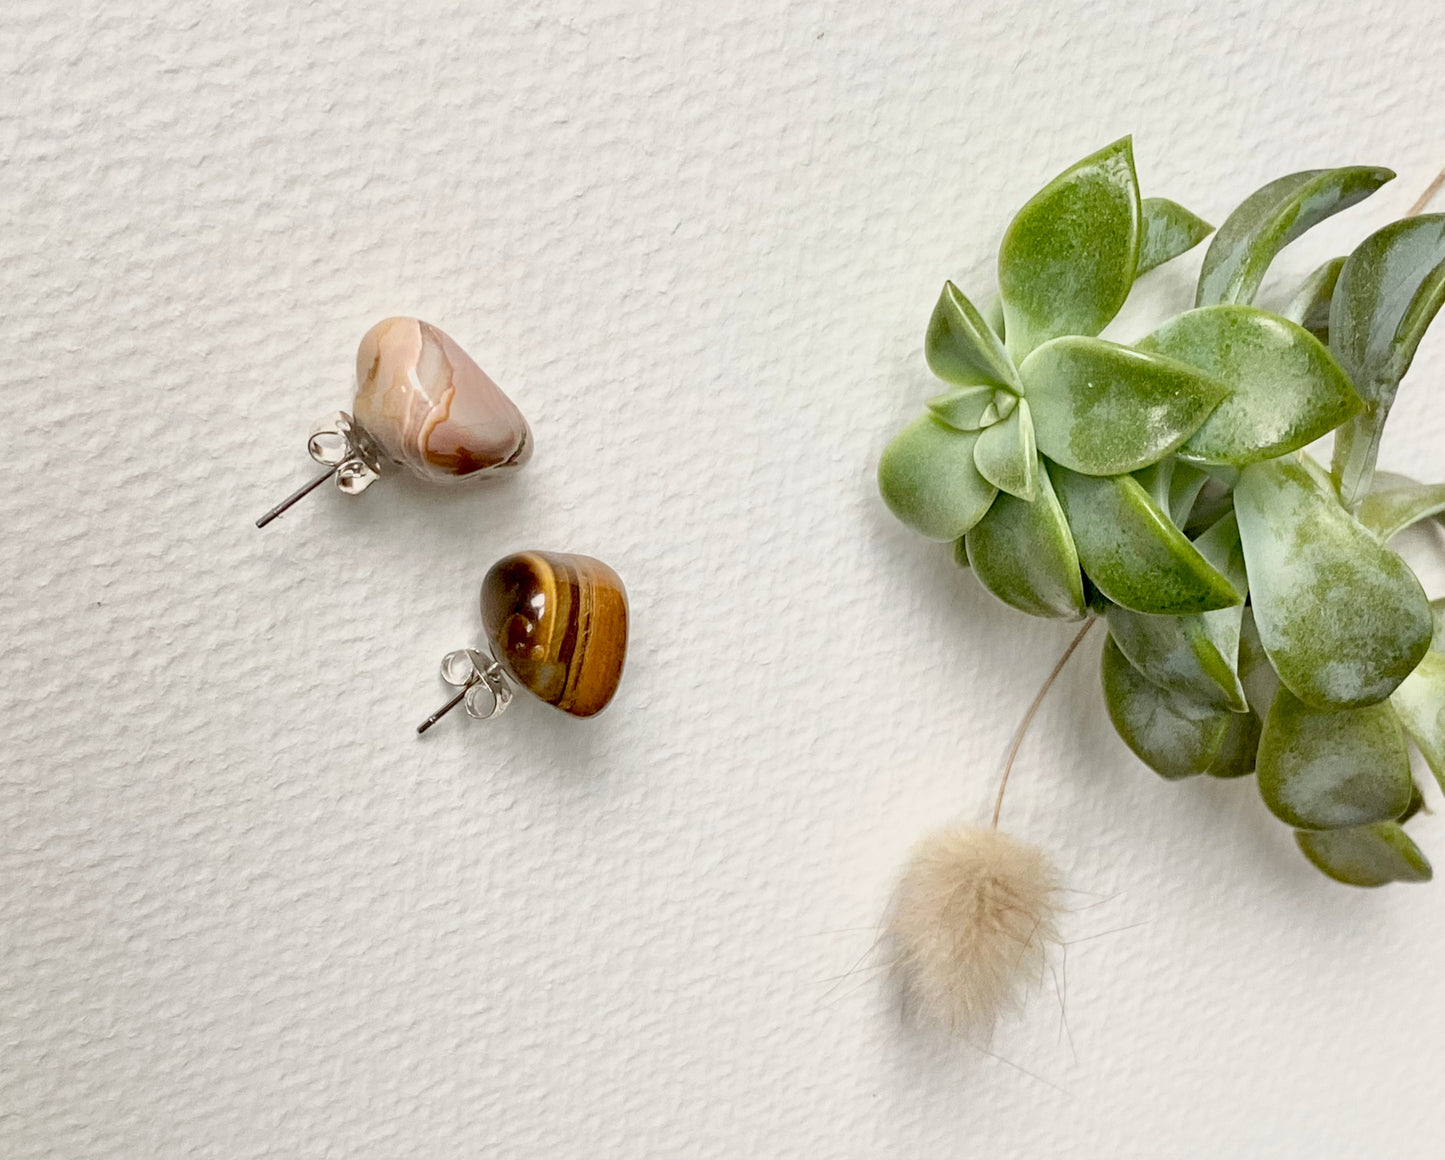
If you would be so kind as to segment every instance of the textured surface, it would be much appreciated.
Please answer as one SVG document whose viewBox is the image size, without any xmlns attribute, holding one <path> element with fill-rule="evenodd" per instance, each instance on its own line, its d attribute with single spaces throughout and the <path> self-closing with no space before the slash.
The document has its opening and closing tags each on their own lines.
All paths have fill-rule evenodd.
<svg viewBox="0 0 1445 1160">
<path fill-rule="evenodd" d="M 1402 178 L 1287 252 L 1281 268 L 1297 277 L 1412 200 L 1445 159 L 1441 25 L 1421 2 L 1254 4 L 764 4 L 168 3 L 9 0 L 0 31 L 0 286 L 7 416 L 1 525 L 0 1152 L 7 1156 L 866 1157 L 1340 1157 L 1430 1154 L 1445 1131 L 1437 1079 L 1445 1065 L 1444 886 L 1351 892 L 1319 877 L 1245 782 L 1164 784 L 1132 759 L 1103 717 L 1089 641 L 1026 745 L 1004 820 L 1049 850 L 1080 895 L 1067 924 L 1067 1034 L 1052 987 L 983 1054 L 910 1039 L 864 957 L 901 854 L 927 827 L 958 811 L 979 820 L 1007 734 L 1071 630 L 1007 611 L 882 509 L 871 476 L 884 441 L 938 388 L 922 364 L 922 332 L 945 277 L 983 298 L 1008 212 L 1071 160 L 1133 130 L 1145 194 L 1174 197 L 1216 223 L 1244 193 L 1286 169 L 1356 162 L 1392 165 Z M 368 325 L 401 312 L 444 326 L 521 406 L 537 438 L 530 467 L 484 492 L 436 491 L 394 476 L 354 501 L 323 491 L 262 533 L 251 521 L 306 476 L 309 422 L 349 402 L 352 352 Z M 441 700 L 440 656 L 477 639 L 476 586 L 492 559 L 524 545 L 590 553 L 616 566 L 633 601 L 628 677 L 607 715 L 580 722 L 527 702 L 490 727 L 450 720 L 419 741 L 412 727 Z M 1387 435 L 1386 468 L 1440 475 L 1445 340 L 1424 344 Z M 1192 301 L 1189 269 L 1150 274 L 1177 309 Z M 1445 864 L 1440 813 L 1411 830 Z M 1146 332 L 1127 306 L 1116 337 Z"/>
</svg>

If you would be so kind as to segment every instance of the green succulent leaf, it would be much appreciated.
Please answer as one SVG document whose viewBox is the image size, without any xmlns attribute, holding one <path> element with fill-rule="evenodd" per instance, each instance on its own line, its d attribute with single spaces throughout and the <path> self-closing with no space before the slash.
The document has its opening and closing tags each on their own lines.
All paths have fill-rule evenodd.
<svg viewBox="0 0 1445 1160">
<path fill-rule="evenodd" d="M 1230 581 L 1207 561 L 1131 475 L 1103 478 L 1078 474 L 1056 464 L 1048 464 L 1049 475 L 1072 532 L 1084 572 L 1103 595 L 1120 606 L 1140 612 L 1169 615 L 1203 612 L 1239 604 L 1243 598 Z"/>
<path fill-rule="evenodd" d="M 1346 258 L 1342 256 L 1330 260 L 1315 270 L 1300 286 L 1283 312 L 1283 316 L 1307 330 L 1322 342 L 1328 342 L 1329 318 L 1333 293 Z"/>
<path fill-rule="evenodd" d="M 987 384 L 957 386 L 928 400 L 926 404 L 935 417 L 954 429 L 964 431 L 977 431 L 998 421 L 998 411 L 995 398 L 997 392 L 995 388 Z"/>
<path fill-rule="evenodd" d="M 1302 448 L 1354 415 L 1363 405 L 1338 365 L 1319 341 L 1295 323 L 1250 306 L 1224 305 L 1200 308 L 1175 317 L 1138 344 L 1138 349 L 1163 355 L 1195 367 L 1228 385 L 1228 395 L 1177 451 L 1181 458 L 1202 463 L 1241 466 Z"/>
<path fill-rule="evenodd" d="M 1038 345 L 1061 335 L 1095 335 L 1118 313 L 1135 278 L 1140 241 L 1142 213 L 1130 139 L 1126 137 L 1075 164 L 1047 185 L 1022 208 L 1005 233 L 999 252 L 999 285 L 1004 314 L 1007 348 L 1017 364 Z"/>
<path fill-rule="evenodd" d="M 975 465 L 982 476 L 1001 490 L 1026 501 L 1033 501 L 1037 493 L 1038 456 L 1035 444 L 1035 434 L 1027 402 L 1021 401 L 1007 417 L 981 432 L 974 449 Z"/>
<path fill-rule="evenodd" d="M 1242 611 L 1238 667 L 1241 682 L 1251 709 L 1261 720 L 1266 719 L 1281 685 L 1260 639 L 1251 608 L 1247 607 Z"/>
<path fill-rule="evenodd" d="M 1431 639 L 1430 609 L 1422 588 L 1406 563 L 1363 528 L 1299 459 L 1285 458 L 1245 467 L 1235 493 L 1235 505 L 1249 578 L 1255 623 L 1276 672 L 1294 694 L 1313 706 L 1340 708 L 1368 705 L 1386 698 L 1420 661 Z"/>
<path fill-rule="evenodd" d="M 1179 616 L 1146 615 L 1115 606 L 1107 612 L 1111 635 L 1134 667 L 1154 683 L 1210 707 L 1245 713 L 1249 707 L 1237 670 L 1243 603 L 1206 613 Z M 1194 541 L 1196 549 L 1242 593 L 1247 582 L 1236 522 L 1230 515 Z"/>
<path fill-rule="evenodd" d="M 1241 716 L 1200 704 L 1178 694 L 1159 687 L 1132 666 L 1111 635 L 1105 642 L 1101 666 L 1101 677 L 1108 714 L 1122 740 L 1142 761 L 1163 778 L 1174 780 L 1205 773 L 1219 754 L 1231 729 L 1231 717 Z"/>
<path fill-rule="evenodd" d="M 1177 527 L 1184 528 L 1202 492 L 1210 477 L 1206 472 L 1195 466 L 1176 460 L 1170 483 L 1167 506 L 1161 503 Z M 1220 516 L 1229 513 L 1225 510 Z M 1217 521 L 1209 520 L 1210 525 Z"/>
<path fill-rule="evenodd" d="M 1432 602 L 1435 629 L 1433 645 L 1416 668 L 1391 695 L 1390 702 L 1407 734 L 1421 752 L 1440 785 L 1445 790 L 1445 599 Z"/>
<path fill-rule="evenodd" d="M 1258 751 L 1258 784 L 1267 808 L 1288 824 L 1300 830 L 1332 830 L 1366 825 L 1397 819 L 1409 806 L 1413 787 L 1405 738 L 1394 712 L 1387 703 L 1346 710 L 1319 709 L 1302 702 L 1286 688 L 1280 688 L 1265 723 Z"/>
<path fill-rule="evenodd" d="M 1142 219 L 1142 233 L 1136 278 L 1192 249 L 1213 231 L 1214 227 L 1175 201 L 1164 198 L 1144 198 L 1141 203 Z"/>
<path fill-rule="evenodd" d="M 934 374 L 945 381 L 960 385 L 985 384 L 1018 388 L 1017 372 L 1001 341 L 980 313 L 951 280 L 945 285 L 929 322 L 925 338 L 925 359 Z"/>
<path fill-rule="evenodd" d="M 973 452 L 979 435 L 953 429 L 931 415 L 923 415 L 904 429 L 886 448 L 880 460 L 878 475 L 879 489 L 888 507 L 902 522 L 929 539 L 944 541 L 958 539 L 983 517 L 998 491 L 976 471 Z"/>
<path fill-rule="evenodd" d="M 1002 298 L 998 295 L 994 295 L 990 300 L 982 312 L 986 322 L 997 338 L 1001 341 L 1005 338 L 1005 322 Z"/>
<path fill-rule="evenodd" d="M 1370 486 L 1382 430 L 1400 382 L 1410 366 L 1419 343 L 1445 298 L 1445 213 L 1399 220 L 1369 236 L 1346 260 L 1334 292 L 1329 323 L 1331 349 L 1366 404 L 1365 411 L 1337 433 L 1332 471 L 1346 503 L 1352 505 Z"/>
<path fill-rule="evenodd" d="M 1286 245 L 1323 220 L 1363 200 L 1395 176 L 1392 171 L 1375 166 L 1303 171 L 1275 180 L 1255 192 L 1233 211 L 1216 233 L 1203 262 L 1196 295 L 1196 306 L 1251 302 L 1274 258 Z"/>
<path fill-rule="evenodd" d="M 1295 836 L 1300 849 L 1311 863 L 1327 876 L 1344 884 L 1361 887 L 1376 887 L 1394 882 L 1417 883 L 1429 881 L 1434 873 L 1429 861 L 1399 823 L 1391 821 L 1363 827 L 1317 832 L 1297 831 Z"/>
<path fill-rule="evenodd" d="M 1032 503 L 1001 493 L 982 520 L 970 531 L 964 542 L 967 559 L 981 583 L 1000 600 L 1033 616 L 1074 619 L 1083 616 L 1085 609 L 1080 563 L 1068 525 L 1045 470 L 1037 468 L 1038 494 Z"/>
<path fill-rule="evenodd" d="M 1385 541 L 1417 522 L 1445 512 L 1445 483 L 1423 484 L 1397 474 L 1380 472 L 1375 475 L 1372 489 L 1359 504 L 1356 515 L 1360 523 Z"/>
<path fill-rule="evenodd" d="M 1218 750 L 1205 771 L 1209 776 L 1223 779 L 1241 777 L 1255 772 L 1257 761 L 1257 753 L 1262 730 L 1260 719 L 1252 712 L 1234 712 L 1229 714 L 1229 722 Z"/>
<path fill-rule="evenodd" d="M 1036 349 L 1022 364 L 1020 372 L 1032 413 L 1039 450 L 1050 459 L 1078 472 L 1094 475 L 1117 475 L 1137 470 L 1162 459 L 1192 435 L 1228 395 L 1228 386 L 1210 375 L 1177 360 L 1135 350 L 1096 338 L 1070 336 L 1053 340 Z"/>
<path fill-rule="evenodd" d="M 1390 701 L 1404 729 L 1419 750 L 1439 783 L 1445 790 L 1445 653 L 1429 651 L 1417 667 L 1391 695 Z"/>
</svg>

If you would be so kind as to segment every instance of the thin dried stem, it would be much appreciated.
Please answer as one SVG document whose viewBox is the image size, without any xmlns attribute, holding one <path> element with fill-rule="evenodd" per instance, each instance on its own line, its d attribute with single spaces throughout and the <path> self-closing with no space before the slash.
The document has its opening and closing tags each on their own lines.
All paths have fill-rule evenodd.
<svg viewBox="0 0 1445 1160">
<path fill-rule="evenodd" d="M 1416 216 L 1423 212 L 1436 195 L 1445 185 L 1445 169 L 1442 169 L 1421 196 L 1405 214 L 1407 218 Z"/>
<path fill-rule="evenodd" d="M 1045 680 L 1014 734 L 1004 765 L 992 817 L 992 827 L 997 830 L 1007 784 L 1016 758 L 1028 729 L 1047 694 L 1070 658 L 1098 619 L 1097 615 L 1091 615 L 1062 654 Z"/>
</svg>

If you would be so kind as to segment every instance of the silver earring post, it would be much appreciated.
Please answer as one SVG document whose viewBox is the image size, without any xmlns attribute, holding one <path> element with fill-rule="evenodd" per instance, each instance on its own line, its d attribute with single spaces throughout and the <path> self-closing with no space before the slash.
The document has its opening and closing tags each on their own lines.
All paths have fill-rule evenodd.
<svg viewBox="0 0 1445 1160">
<path fill-rule="evenodd" d="M 326 467 L 327 471 L 298 490 L 256 521 L 256 528 L 263 528 L 301 499 L 334 476 L 338 490 L 349 495 L 359 494 L 380 476 L 380 455 L 375 443 L 362 427 L 346 412 L 339 412 L 316 423 L 308 439 L 308 453 L 314 461 Z"/>
<path fill-rule="evenodd" d="M 417 734 L 423 734 L 458 705 L 464 705 L 468 716 L 478 720 L 487 720 L 498 716 L 506 710 L 513 698 L 513 692 L 500 663 L 491 656 L 474 649 L 459 649 L 447 654 L 441 665 L 441 677 L 447 683 L 461 690 L 417 727 Z"/>
</svg>

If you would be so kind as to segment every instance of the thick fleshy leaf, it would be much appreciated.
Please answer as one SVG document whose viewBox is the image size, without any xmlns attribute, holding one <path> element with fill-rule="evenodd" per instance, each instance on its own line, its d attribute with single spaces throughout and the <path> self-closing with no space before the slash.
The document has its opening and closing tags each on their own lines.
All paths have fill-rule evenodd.
<svg viewBox="0 0 1445 1160">
<path fill-rule="evenodd" d="M 1238 669 L 1241 682 L 1251 709 L 1261 720 L 1266 719 L 1281 685 L 1260 639 L 1251 608 L 1245 606 L 1241 620 Z"/>
<path fill-rule="evenodd" d="M 1005 233 L 999 252 L 999 287 L 1004 310 L 1006 345 L 1016 364 L 1040 344 L 1061 335 L 1095 335 L 1114 317 L 1126 298 L 1135 276 L 1140 242 L 1142 214 L 1130 138 L 1124 138 L 1077 163 L 1046 186 L 1022 208 Z"/>
<path fill-rule="evenodd" d="M 977 431 L 998 421 L 998 410 L 996 402 L 997 389 L 987 384 L 961 385 L 929 399 L 926 404 L 933 415 L 954 429 L 965 431 Z"/>
<path fill-rule="evenodd" d="M 989 327 L 1001 342 L 1005 336 L 1005 322 L 1002 298 L 998 295 L 994 295 L 985 306 L 982 313 Z"/>
<path fill-rule="evenodd" d="M 1171 480 L 1167 506 L 1163 505 L 1177 527 L 1184 528 L 1209 477 L 1205 472 L 1194 466 L 1176 460 Z"/>
<path fill-rule="evenodd" d="M 1175 456 L 1169 456 L 1156 463 L 1133 473 L 1155 504 L 1168 514 L 1176 527 L 1182 528 L 1192 509 L 1199 493 L 1209 477 L 1202 469 L 1180 462 Z"/>
<path fill-rule="evenodd" d="M 1212 477 L 1207 479 L 1199 491 L 1185 519 L 1180 525 L 1188 534 L 1197 534 L 1233 511 L 1233 484 L 1226 484 Z"/>
<path fill-rule="evenodd" d="M 1344 884 L 1362 887 L 1374 887 L 1396 882 L 1417 883 L 1430 881 L 1433 871 L 1429 861 L 1397 822 L 1384 822 L 1371 826 L 1318 832 L 1296 831 L 1296 841 L 1307 859 L 1329 877 Z"/>
<path fill-rule="evenodd" d="M 1372 489 L 1359 504 L 1356 515 L 1360 523 L 1386 541 L 1416 522 L 1445 512 L 1445 483 L 1423 484 L 1393 473 L 1376 472 Z"/>
<path fill-rule="evenodd" d="M 924 346 L 926 360 L 933 373 L 943 380 L 960 385 L 985 384 L 1018 388 L 1017 372 L 1002 343 L 979 312 L 952 281 L 945 284 L 928 326 Z"/>
<path fill-rule="evenodd" d="M 1116 475 L 1137 470 L 1162 459 L 1197 431 L 1228 394 L 1228 387 L 1212 376 L 1182 362 L 1094 338 L 1072 337 L 1057 338 L 1034 351 L 1020 367 L 1026 397 L 1031 407 L 1039 450 L 1048 458 L 1087 475 Z"/>
<path fill-rule="evenodd" d="M 1165 198 L 1146 198 L 1141 202 L 1142 218 L 1142 233 L 1136 278 L 1198 245 L 1214 229 L 1211 225 L 1178 203 Z"/>
<path fill-rule="evenodd" d="M 1219 754 L 1232 725 L 1230 719 L 1239 715 L 1203 706 L 1154 684 L 1130 664 L 1111 634 L 1105 643 L 1101 665 L 1101 676 L 1108 714 L 1121 738 L 1142 761 L 1162 777 L 1173 780 L 1204 773 Z"/>
<path fill-rule="evenodd" d="M 1395 176 L 1390 170 L 1373 167 L 1349 167 L 1336 169 L 1304 171 L 1278 179 L 1257 190 L 1233 211 L 1216 233 L 1203 262 L 1196 297 L 1196 306 L 1251 302 L 1274 258 L 1287 244 L 1324 219 L 1363 200 Z"/>
<path fill-rule="evenodd" d="M 1117 606 L 1109 608 L 1108 619 L 1112 636 L 1131 663 L 1154 683 L 1208 706 L 1244 713 L 1249 707 L 1237 671 L 1241 620 L 1245 606 L 1238 604 L 1221 610 L 1183 616 L 1162 616 L 1137 613 Z M 1245 592 L 1246 576 L 1234 518 L 1230 515 L 1195 541 L 1195 546 L 1210 564 L 1223 573 L 1240 592 Z"/>
<path fill-rule="evenodd" d="M 1243 598 L 1224 575 L 1212 566 L 1149 496 L 1133 476 L 1102 478 L 1079 474 L 1050 463 L 1049 474 L 1073 534 L 1083 569 L 1107 599 L 1134 611 L 1165 615 L 1203 612 L 1239 604 Z"/>
<path fill-rule="evenodd" d="M 1253 712 L 1229 713 L 1230 720 L 1218 750 L 1205 771 L 1210 776 L 1221 778 L 1244 777 L 1256 771 L 1257 753 L 1262 730 L 1260 719 Z"/>
<path fill-rule="evenodd" d="M 1296 450 L 1319 438 L 1359 411 L 1363 404 L 1326 348 L 1303 328 L 1283 318 L 1249 306 L 1227 305 L 1199 308 L 1175 317 L 1137 345 L 1140 350 L 1155 352 L 1196 367 L 1229 386 L 1226 398 L 1179 448 L 1179 457 L 1197 462 L 1241 466 Z"/>
<path fill-rule="evenodd" d="M 972 453 L 979 435 L 955 430 L 931 415 L 923 415 L 903 430 L 886 448 L 880 460 L 878 474 L 879 489 L 887 505 L 901 521 L 927 538 L 941 541 L 958 539 L 983 517 L 998 490 L 978 473 Z"/>
<path fill-rule="evenodd" d="M 1027 501 L 1032 501 L 1037 493 L 1038 456 L 1035 444 L 1035 435 L 1027 402 L 1021 401 L 1007 417 L 982 431 L 974 448 L 975 465 L 984 478 L 999 489 Z"/>
<path fill-rule="evenodd" d="M 1327 830 L 1366 825 L 1398 818 L 1408 807 L 1412 792 L 1409 756 L 1404 735 L 1394 712 L 1387 703 L 1346 710 L 1319 709 L 1303 703 L 1286 688 L 1280 688 L 1266 721 L 1258 750 L 1258 778 L 1261 795 L 1271 811 L 1288 824 L 1302 830 Z"/>
<path fill-rule="evenodd" d="M 1328 342 L 1329 318 L 1333 293 L 1346 258 L 1342 256 L 1330 260 L 1315 270 L 1300 286 L 1283 312 L 1283 316 L 1307 330 L 1322 342 Z"/>
<path fill-rule="evenodd" d="M 1432 646 L 1415 670 L 1401 684 L 1391 696 L 1391 703 L 1406 732 L 1421 752 L 1440 785 L 1445 790 L 1445 597 L 1431 602 L 1434 625 L 1434 637 Z"/>
<path fill-rule="evenodd" d="M 1445 300 L 1445 213 L 1399 220 L 1371 235 L 1351 254 L 1342 268 L 1332 301 L 1330 320 L 1331 349 L 1365 402 L 1366 410 L 1336 434 L 1333 473 L 1346 504 L 1352 504 L 1369 489 L 1383 426 L 1401 381 L 1429 324 Z"/>
<path fill-rule="evenodd" d="M 1431 650 L 1391 696 L 1390 702 L 1406 732 L 1424 757 L 1427 764 L 1445 790 L 1445 653 Z"/>
<path fill-rule="evenodd" d="M 1235 493 L 1235 505 L 1248 572 L 1255 623 L 1275 670 L 1292 693 L 1314 706 L 1340 708 L 1366 705 L 1385 699 L 1419 662 L 1431 639 L 1430 605 L 1409 565 L 1356 522 L 1297 458 L 1285 458 L 1245 467 Z"/>
<path fill-rule="evenodd" d="M 1072 536 L 1047 475 L 1040 466 L 1037 472 L 1038 493 L 1032 504 L 1005 493 L 999 495 L 987 513 L 965 538 L 967 560 L 985 587 L 1005 603 L 1037 617 L 1080 618 L 1085 612 L 1081 570 Z"/>
</svg>

